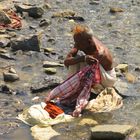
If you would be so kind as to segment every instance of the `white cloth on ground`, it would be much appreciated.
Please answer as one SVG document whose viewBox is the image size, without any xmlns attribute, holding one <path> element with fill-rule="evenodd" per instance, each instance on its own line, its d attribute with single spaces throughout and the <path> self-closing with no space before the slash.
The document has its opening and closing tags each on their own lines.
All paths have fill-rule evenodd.
<svg viewBox="0 0 140 140">
<path fill-rule="evenodd" d="M 18 115 L 17 119 L 18 119 L 31 126 L 37 125 L 46 126 L 50 126 L 58 123 L 71 121 L 74 117 L 73 117 L 70 115 L 64 114 L 64 113 L 59 115 L 54 119 L 52 119 L 49 115 L 49 114 L 44 108 L 46 105 L 46 103 L 42 102 L 39 104 L 32 105 L 31 107 L 30 107 L 26 109 L 20 114 Z"/>
<path fill-rule="evenodd" d="M 97 99 L 94 99 L 90 100 L 87 106 L 86 105 L 86 109 L 90 110 L 91 111 L 96 113 L 97 112 L 109 112 L 113 110 L 115 110 L 121 107 L 122 107 L 123 103 L 122 97 L 118 94 L 116 92 L 114 89 L 115 88 L 108 87 L 104 89 L 96 98 Z"/>
<path fill-rule="evenodd" d="M 19 114 L 17 118 L 27 124 L 31 126 L 37 125 L 44 126 L 49 126 L 57 124 L 63 122 L 70 122 L 75 118 L 70 115 L 64 114 L 64 113 L 59 115 L 54 119 L 51 118 L 46 110 L 44 110 L 44 108 L 46 105 L 46 103 L 42 102 L 43 103 L 33 105 L 30 107 L 26 109 L 20 114 Z M 109 112 L 116 109 L 120 108 L 123 104 L 123 101 L 121 96 L 117 94 L 115 90 L 113 88 L 109 87 L 107 88 L 106 88 L 96 97 L 97 98 L 90 101 L 89 102 L 85 109 L 89 110 L 95 113 L 100 112 Z"/>
</svg>

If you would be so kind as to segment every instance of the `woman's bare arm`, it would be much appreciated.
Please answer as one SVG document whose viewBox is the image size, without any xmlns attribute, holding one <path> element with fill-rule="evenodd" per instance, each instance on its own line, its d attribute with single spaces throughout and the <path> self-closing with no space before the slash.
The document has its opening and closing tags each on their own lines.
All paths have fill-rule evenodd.
<svg viewBox="0 0 140 140">
<path fill-rule="evenodd" d="M 64 61 L 65 66 L 73 65 L 80 62 L 84 62 L 85 58 L 84 56 L 76 56 L 78 51 L 79 50 L 75 47 L 71 49 L 71 50 L 67 55 L 65 60 Z"/>
</svg>

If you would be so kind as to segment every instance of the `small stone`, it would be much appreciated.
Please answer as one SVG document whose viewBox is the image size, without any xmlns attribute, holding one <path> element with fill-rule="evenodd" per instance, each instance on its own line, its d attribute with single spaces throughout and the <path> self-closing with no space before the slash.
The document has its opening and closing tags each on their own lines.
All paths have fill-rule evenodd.
<svg viewBox="0 0 140 140">
<path fill-rule="evenodd" d="M 100 1 L 92 0 L 90 0 L 89 4 L 92 5 L 99 5 L 100 3 Z"/>
<path fill-rule="evenodd" d="M 32 98 L 32 101 L 38 101 L 39 100 L 39 96 L 34 96 L 36 97 Z"/>
<path fill-rule="evenodd" d="M 70 17 L 65 17 L 65 18 L 76 21 L 81 21 L 82 22 L 86 20 L 81 16 L 70 16 L 72 17 L 68 16 Z"/>
<path fill-rule="evenodd" d="M 5 59 L 14 60 L 16 59 L 13 57 L 8 53 L 0 53 L 0 57 Z"/>
<path fill-rule="evenodd" d="M 17 33 L 15 32 L 8 32 L 9 38 L 17 37 Z"/>
<path fill-rule="evenodd" d="M 50 53 L 46 52 L 44 52 L 45 55 L 49 57 L 50 57 Z"/>
<path fill-rule="evenodd" d="M 62 64 L 65 62 L 63 62 L 64 58 L 64 57 L 65 56 L 61 55 L 57 57 L 59 58 L 57 59 L 63 60 L 59 62 Z"/>
<path fill-rule="evenodd" d="M 123 48 L 121 47 L 115 47 L 115 49 L 119 50 L 123 50 Z"/>
<path fill-rule="evenodd" d="M 140 72 L 140 67 L 136 67 L 135 70 L 135 71 Z"/>
<path fill-rule="evenodd" d="M 112 23 L 108 23 L 107 25 L 108 27 L 112 27 Z"/>
<path fill-rule="evenodd" d="M 120 64 L 114 69 L 119 70 L 122 72 L 127 72 L 128 70 L 128 64 Z"/>
<path fill-rule="evenodd" d="M 52 48 L 44 48 L 44 52 L 46 52 L 50 53 L 54 51 L 54 49 Z"/>
<path fill-rule="evenodd" d="M 58 53 L 54 52 L 51 52 L 52 55 L 56 55 Z"/>
<path fill-rule="evenodd" d="M 98 124 L 99 123 L 95 120 L 91 118 L 81 118 L 78 124 L 82 126 L 84 125 L 93 126 Z"/>
<path fill-rule="evenodd" d="M 45 73 L 50 74 L 55 74 L 57 72 L 55 68 L 46 68 L 44 69 Z"/>
<path fill-rule="evenodd" d="M 0 47 L 4 48 L 9 46 L 10 42 L 11 41 L 7 38 L 5 37 L 7 36 L 1 35 L 0 38 Z"/>
<path fill-rule="evenodd" d="M 116 72 L 116 77 L 124 77 L 124 75 L 119 71 Z"/>
<path fill-rule="evenodd" d="M 0 92 L 8 94 L 12 94 L 13 92 L 13 91 L 9 86 L 5 85 L 0 85 Z"/>
<path fill-rule="evenodd" d="M 7 29 L 1 29 L 0 32 L 0 34 L 5 34 L 6 30 Z"/>
<path fill-rule="evenodd" d="M 19 112 L 17 113 L 22 112 L 23 112 L 23 108 L 16 108 L 16 112 Z"/>
<path fill-rule="evenodd" d="M 43 67 L 57 67 L 58 66 L 63 67 L 64 65 L 56 62 L 44 61 L 43 63 Z"/>
<path fill-rule="evenodd" d="M 9 71 L 10 73 L 17 74 L 16 70 L 14 68 L 10 68 Z"/>
<path fill-rule="evenodd" d="M 44 10 L 45 9 L 51 9 L 52 8 L 50 4 L 46 3 L 43 5 Z"/>
<path fill-rule="evenodd" d="M 40 21 L 39 26 L 41 27 L 45 26 L 49 26 L 51 23 L 52 22 L 48 19 L 44 19 Z"/>
<path fill-rule="evenodd" d="M 52 44 L 54 45 L 55 43 L 55 38 L 49 38 L 47 41 Z"/>
<path fill-rule="evenodd" d="M 75 12 L 74 11 L 66 10 L 67 11 L 58 12 L 53 14 L 52 17 L 52 18 L 59 17 L 71 17 L 75 16 Z"/>
<path fill-rule="evenodd" d="M 2 10 L 0 10 L 0 24 L 10 24 L 11 22 L 10 17 Z"/>
<path fill-rule="evenodd" d="M 128 82 L 133 83 L 136 81 L 136 77 L 132 74 L 127 72 L 126 74 L 125 72 L 125 76 Z"/>
<path fill-rule="evenodd" d="M 7 53 L 7 50 L 5 49 L 0 48 L 0 53 Z"/>
<path fill-rule="evenodd" d="M 26 96 L 28 94 L 24 91 L 22 91 L 17 89 L 15 92 L 16 95 L 22 96 Z M 25 83 L 22 85 L 25 86 Z M 26 83 L 26 85 L 27 85 L 27 84 Z"/>
<path fill-rule="evenodd" d="M 8 82 L 13 82 L 17 80 L 19 80 L 19 76 L 16 74 L 11 73 L 7 72 L 5 72 L 3 73 L 4 81 L 8 81 L 6 82 L 10 81 Z"/>
<path fill-rule="evenodd" d="M 120 12 L 124 12 L 124 9 L 120 8 L 116 8 L 112 7 L 110 9 L 110 13 L 115 13 Z"/>
<path fill-rule="evenodd" d="M 32 25 L 28 27 L 30 28 L 28 29 L 34 29 L 34 30 L 38 27 L 33 25 Z"/>
</svg>

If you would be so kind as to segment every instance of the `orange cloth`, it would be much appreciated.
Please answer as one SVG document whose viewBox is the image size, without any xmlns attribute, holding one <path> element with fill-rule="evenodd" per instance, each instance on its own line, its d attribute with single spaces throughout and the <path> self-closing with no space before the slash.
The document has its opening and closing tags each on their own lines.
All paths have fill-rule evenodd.
<svg viewBox="0 0 140 140">
<path fill-rule="evenodd" d="M 52 102 L 48 102 L 45 104 L 47 104 L 44 109 L 49 113 L 50 117 L 54 119 L 54 118 L 60 114 L 64 113 L 64 111 Z"/>
</svg>

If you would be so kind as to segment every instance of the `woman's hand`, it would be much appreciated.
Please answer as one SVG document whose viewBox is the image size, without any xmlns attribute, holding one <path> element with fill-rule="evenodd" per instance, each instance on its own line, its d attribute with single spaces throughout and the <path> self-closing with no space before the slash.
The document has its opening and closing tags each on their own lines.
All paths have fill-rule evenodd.
<svg viewBox="0 0 140 140">
<path fill-rule="evenodd" d="M 90 65 L 94 63 L 97 63 L 99 61 L 97 59 L 90 55 L 85 55 L 85 62 Z"/>
</svg>

